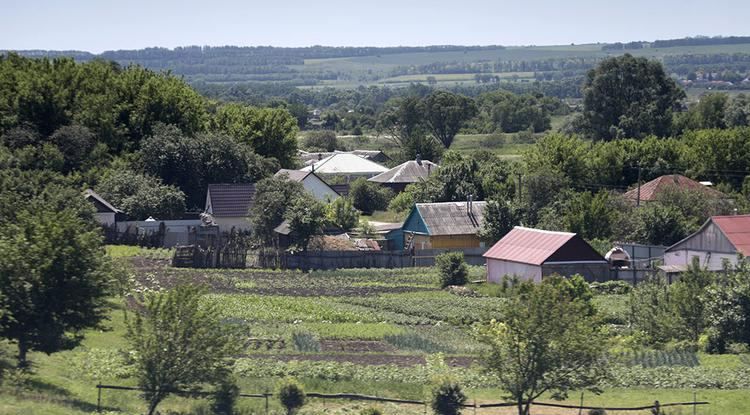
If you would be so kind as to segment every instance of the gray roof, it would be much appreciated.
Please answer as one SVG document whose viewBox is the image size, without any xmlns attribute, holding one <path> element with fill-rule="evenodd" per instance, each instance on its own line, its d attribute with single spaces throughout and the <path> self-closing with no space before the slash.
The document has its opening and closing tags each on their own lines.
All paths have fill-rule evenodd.
<svg viewBox="0 0 750 415">
<path fill-rule="evenodd" d="M 476 234 L 482 227 L 484 220 L 483 214 L 487 203 L 483 201 L 472 202 L 471 212 L 468 212 L 467 206 L 468 202 L 416 203 L 416 208 L 428 229 L 429 235 L 433 236 L 450 235 L 463 235 Z"/>
<path fill-rule="evenodd" d="M 332 152 L 309 152 L 302 150 L 298 150 L 298 155 L 303 164 L 308 165 L 328 157 L 335 154 L 353 154 L 369 160 L 378 161 L 382 161 L 391 159 L 380 150 L 362 150 L 340 151 L 339 150 Z"/>
<path fill-rule="evenodd" d="M 101 207 L 114 213 L 122 213 L 122 211 L 116 208 L 107 201 L 101 196 L 95 192 L 91 189 L 84 190 L 84 198 L 88 199 L 92 199 L 101 204 Z M 98 205 L 96 209 L 99 209 Z"/>
<path fill-rule="evenodd" d="M 440 166 L 428 160 L 410 160 L 395 167 L 385 172 L 373 177 L 367 180 L 374 182 L 383 183 L 415 183 L 419 181 L 424 180 L 435 170 Z"/>
<path fill-rule="evenodd" d="M 279 177 L 285 174 L 288 176 L 289 180 L 297 182 L 301 182 L 309 175 L 313 173 L 309 171 L 294 170 L 288 169 L 282 169 L 275 173 L 274 177 Z"/>
<path fill-rule="evenodd" d="M 255 193 L 255 185 L 250 183 L 239 183 L 235 184 L 210 184 L 208 188 L 208 195 L 210 199 L 211 211 L 212 215 L 216 217 L 240 217 L 247 216 L 254 199 Z"/>
</svg>

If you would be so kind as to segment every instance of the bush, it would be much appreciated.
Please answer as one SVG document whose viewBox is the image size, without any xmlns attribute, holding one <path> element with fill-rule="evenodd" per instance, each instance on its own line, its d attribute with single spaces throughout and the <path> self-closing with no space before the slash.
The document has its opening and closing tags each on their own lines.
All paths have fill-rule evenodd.
<svg viewBox="0 0 750 415">
<path fill-rule="evenodd" d="M 632 285 L 624 281 L 607 281 L 605 282 L 594 282 L 590 284 L 590 287 L 596 294 L 609 295 L 628 294 L 632 291 L 633 287 Z"/>
<path fill-rule="evenodd" d="M 360 412 L 360 415 L 383 415 L 382 411 L 380 409 L 373 407 L 369 407 L 364 409 Z"/>
<path fill-rule="evenodd" d="M 292 341 L 296 350 L 302 352 L 319 352 L 321 347 L 320 348 L 320 343 L 316 337 L 312 333 L 308 332 L 296 332 L 292 334 Z"/>
<path fill-rule="evenodd" d="M 467 398 L 457 383 L 449 381 L 444 381 L 432 391 L 432 401 L 431 406 L 435 415 L 459 415 L 461 412 L 461 405 L 465 403 Z"/>
<path fill-rule="evenodd" d="M 288 379 L 281 384 L 277 394 L 282 405 L 286 409 L 286 413 L 289 415 L 295 414 L 305 403 L 306 399 L 306 395 L 301 384 L 292 379 Z"/>
<path fill-rule="evenodd" d="M 435 259 L 438 269 L 442 288 L 452 285 L 465 285 L 467 282 L 468 268 L 464 260 L 464 256 L 462 252 L 449 252 L 438 255 Z"/>
<path fill-rule="evenodd" d="M 377 210 L 386 210 L 390 201 L 393 197 L 392 190 L 382 187 L 378 183 L 368 182 L 365 178 L 360 178 L 351 183 L 349 191 L 349 195 L 355 208 L 368 215 Z"/>
<path fill-rule="evenodd" d="M 339 197 L 326 206 L 326 220 L 331 224 L 337 227 L 348 231 L 356 226 L 359 221 L 359 212 L 354 207 L 350 199 L 346 197 Z"/>
<path fill-rule="evenodd" d="M 311 131 L 305 140 L 304 144 L 307 149 L 314 150 L 321 150 L 331 152 L 340 149 L 335 132 L 328 130 L 321 130 L 319 131 Z"/>
<path fill-rule="evenodd" d="M 214 392 L 213 401 L 211 405 L 212 413 L 219 415 L 234 415 L 237 398 L 239 397 L 240 391 L 234 378 L 230 377 L 225 379 L 217 385 Z"/>
<path fill-rule="evenodd" d="M 592 409 L 588 411 L 588 415 L 606 415 L 607 413 L 604 409 L 598 408 L 594 409 Z"/>
</svg>

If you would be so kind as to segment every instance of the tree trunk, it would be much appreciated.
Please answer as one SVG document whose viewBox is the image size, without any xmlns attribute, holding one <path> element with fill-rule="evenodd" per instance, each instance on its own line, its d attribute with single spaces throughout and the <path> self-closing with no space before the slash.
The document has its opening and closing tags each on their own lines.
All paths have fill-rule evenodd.
<svg viewBox="0 0 750 415">
<path fill-rule="evenodd" d="M 162 399 L 162 397 L 158 395 L 155 395 L 149 402 L 148 411 L 147 415 L 152 415 L 156 412 L 156 408 Z"/>
<path fill-rule="evenodd" d="M 523 401 L 520 399 L 518 399 L 517 402 L 518 415 L 526 415 L 525 409 L 524 408 Z"/>
<path fill-rule="evenodd" d="M 17 369 L 27 369 L 29 365 L 27 358 L 28 346 L 24 340 L 19 340 L 18 345 L 18 354 Z"/>
</svg>

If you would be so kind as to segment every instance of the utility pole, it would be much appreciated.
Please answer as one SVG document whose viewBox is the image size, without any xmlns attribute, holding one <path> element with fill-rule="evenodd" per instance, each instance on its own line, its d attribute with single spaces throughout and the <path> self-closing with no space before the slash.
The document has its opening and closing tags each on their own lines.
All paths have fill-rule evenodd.
<svg viewBox="0 0 750 415">
<path fill-rule="evenodd" d="M 637 200 L 636 207 L 640 206 L 641 183 L 641 174 L 642 170 L 640 162 L 638 164 L 638 170 L 637 189 Z"/>
</svg>

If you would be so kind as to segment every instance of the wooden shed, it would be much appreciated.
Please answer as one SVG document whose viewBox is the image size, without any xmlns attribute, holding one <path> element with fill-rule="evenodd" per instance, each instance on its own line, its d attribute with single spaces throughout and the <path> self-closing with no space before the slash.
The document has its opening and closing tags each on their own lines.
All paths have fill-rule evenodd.
<svg viewBox="0 0 750 415">
<path fill-rule="evenodd" d="M 588 281 L 604 281 L 610 279 L 609 263 L 581 237 L 574 233 L 548 231 L 517 226 L 485 253 L 487 269 L 487 282 L 500 283 L 504 276 L 517 276 L 523 279 L 539 282 L 546 276 L 554 274 L 569 276 L 580 274 Z"/>
<path fill-rule="evenodd" d="M 484 243 L 479 239 L 478 232 L 484 224 L 484 212 L 487 202 L 466 202 L 418 203 L 413 207 L 402 228 L 401 236 L 403 240 L 402 246 L 406 249 L 454 249 L 477 248 L 483 247 Z"/>
<path fill-rule="evenodd" d="M 428 160 L 422 160 L 418 158 L 415 160 L 410 160 L 395 167 L 385 172 L 368 179 L 368 181 L 379 183 L 381 186 L 389 188 L 397 193 L 401 192 L 405 189 L 407 185 L 419 182 L 425 180 L 438 169 L 438 165 Z"/>
</svg>

